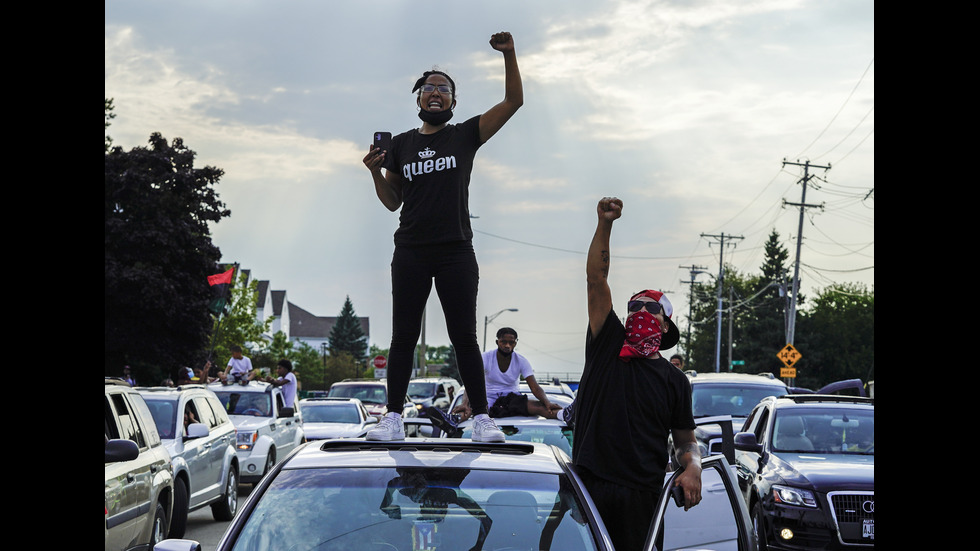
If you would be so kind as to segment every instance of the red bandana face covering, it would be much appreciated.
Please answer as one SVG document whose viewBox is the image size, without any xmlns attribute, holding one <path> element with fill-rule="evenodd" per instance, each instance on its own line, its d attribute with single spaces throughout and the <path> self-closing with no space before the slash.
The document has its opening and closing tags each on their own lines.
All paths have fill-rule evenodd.
<svg viewBox="0 0 980 551">
<path fill-rule="evenodd" d="M 626 330 L 626 336 L 624 344 L 619 354 L 620 360 L 627 361 L 635 357 L 650 357 L 658 352 L 661 343 L 662 331 L 655 317 L 644 310 L 628 315 L 625 326 Z"/>
</svg>

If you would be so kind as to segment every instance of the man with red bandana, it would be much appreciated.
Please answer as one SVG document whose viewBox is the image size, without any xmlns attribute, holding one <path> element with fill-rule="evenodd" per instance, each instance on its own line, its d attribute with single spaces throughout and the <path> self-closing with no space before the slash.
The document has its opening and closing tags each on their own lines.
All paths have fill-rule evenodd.
<svg viewBox="0 0 980 551">
<path fill-rule="evenodd" d="M 628 314 L 625 326 L 614 311 L 608 281 L 610 236 L 613 222 L 622 215 L 623 201 L 608 197 L 600 200 L 597 207 L 598 223 L 587 257 L 587 284 L 589 323 L 586 346 L 586 362 L 574 408 L 575 431 L 574 462 L 606 526 L 616 550 L 642 549 L 659 498 L 668 458 L 668 434 L 672 435 L 678 462 L 685 470 L 675 481 L 684 494 L 685 509 L 696 506 L 701 500 L 700 456 L 694 435 L 690 385 L 685 375 L 659 353 L 675 346 L 679 339 L 679 331 L 671 320 L 672 306 L 662 292 L 647 290 L 633 295 L 628 304 Z"/>
</svg>

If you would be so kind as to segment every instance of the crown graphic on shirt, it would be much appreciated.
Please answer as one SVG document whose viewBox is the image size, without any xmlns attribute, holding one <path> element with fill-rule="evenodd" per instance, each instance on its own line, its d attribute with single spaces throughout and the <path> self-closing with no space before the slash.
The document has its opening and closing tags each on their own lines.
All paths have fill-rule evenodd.
<svg viewBox="0 0 980 551">
<path fill-rule="evenodd" d="M 423 159 L 431 158 L 432 157 L 436 155 L 436 152 L 428 147 L 426 147 L 426 148 L 418 153 L 418 156 Z"/>
</svg>

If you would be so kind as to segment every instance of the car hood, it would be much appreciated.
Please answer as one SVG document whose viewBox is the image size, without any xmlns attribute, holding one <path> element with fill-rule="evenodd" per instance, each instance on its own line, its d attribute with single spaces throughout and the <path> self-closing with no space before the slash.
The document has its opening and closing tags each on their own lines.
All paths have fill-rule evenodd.
<svg viewBox="0 0 980 551">
<path fill-rule="evenodd" d="M 274 419 L 270 417 L 260 417 L 236 415 L 230 415 L 230 417 L 237 430 L 256 430 L 261 427 L 269 424 Z"/>
<path fill-rule="evenodd" d="M 360 424 L 332 423 L 304 423 L 304 434 L 308 440 L 336 438 L 346 438 L 363 436 L 366 428 Z"/>
<path fill-rule="evenodd" d="M 827 492 L 837 490 L 874 490 L 874 455 L 839 454 L 775 453 L 771 456 L 775 470 L 787 484 L 798 487 L 811 487 L 818 492 Z"/>
</svg>

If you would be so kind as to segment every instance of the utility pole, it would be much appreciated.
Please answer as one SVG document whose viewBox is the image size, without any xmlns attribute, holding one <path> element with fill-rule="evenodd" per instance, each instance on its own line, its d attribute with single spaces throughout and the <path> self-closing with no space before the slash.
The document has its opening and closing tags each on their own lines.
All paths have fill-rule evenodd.
<svg viewBox="0 0 980 551">
<path fill-rule="evenodd" d="M 722 327 L 722 289 L 724 278 L 724 266 L 723 255 L 726 239 L 744 239 L 744 236 L 735 236 L 722 234 L 718 235 L 701 233 L 701 237 L 705 237 L 717 239 L 720 244 L 719 263 L 719 274 L 717 280 L 718 289 L 717 292 L 717 300 L 716 319 L 717 317 L 716 332 L 715 361 L 715 372 L 720 372 L 721 335 Z"/>
<path fill-rule="evenodd" d="M 823 169 L 825 171 L 831 169 L 831 165 L 824 166 L 812 165 L 808 160 L 803 163 L 798 162 L 789 162 L 784 159 L 783 166 L 790 165 L 804 167 L 804 176 L 798 181 L 803 185 L 800 203 L 793 203 L 783 200 L 784 205 L 798 206 L 800 210 L 797 238 L 796 253 L 792 292 L 790 299 L 790 308 L 787 335 L 787 344 L 795 344 L 795 331 L 797 302 L 799 290 L 799 273 L 804 215 L 806 208 L 823 208 L 823 203 L 818 205 L 806 203 L 807 182 L 816 176 L 809 174 L 809 168 Z"/>
<path fill-rule="evenodd" d="M 687 323 L 687 332 L 684 351 L 687 356 L 687 362 L 690 363 L 691 359 L 690 345 L 691 339 L 691 331 L 693 315 L 693 305 L 694 299 L 693 295 L 695 279 L 698 274 L 706 273 L 707 267 L 703 266 L 692 265 L 690 266 L 678 266 L 680 268 L 689 270 L 689 274 L 690 280 L 687 281 L 681 280 L 681 284 L 689 284 L 689 313 Z"/>
</svg>

